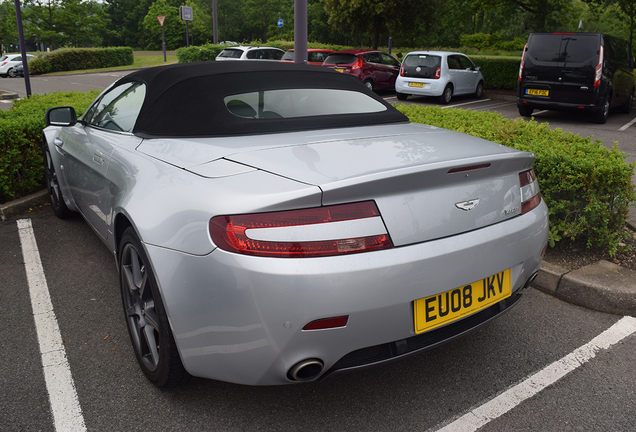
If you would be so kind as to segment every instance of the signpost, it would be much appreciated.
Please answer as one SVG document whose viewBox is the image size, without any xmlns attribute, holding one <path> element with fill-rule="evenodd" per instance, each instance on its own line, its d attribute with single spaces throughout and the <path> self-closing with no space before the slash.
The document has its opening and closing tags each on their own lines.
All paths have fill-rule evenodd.
<svg viewBox="0 0 636 432">
<path fill-rule="evenodd" d="M 164 58 L 164 62 L 167 62 L 166 53 L 165 33 L 164 27 L 164 23 L 166 16 L 164 15 L 159 15 L 161 16 L 157 16 L 159 22 L 162 30 L 162 42 Z"/>
<path fill-rule="evenodd" d="M 281 30 L 281 43 L 283 40 L 283 25 L 284 23 L 282 19 L 278 19 L 277 24 L 278 26 Z"/>
<path fill-rule="evenodd" d="M 189 34 L 188 21 L 192 21 L 193 19 L 193 7 L 181 6 L 180 9 L 180 13 L 181 19 L 186 21 L 186 47 L 189 47 Z"/>
</svg>

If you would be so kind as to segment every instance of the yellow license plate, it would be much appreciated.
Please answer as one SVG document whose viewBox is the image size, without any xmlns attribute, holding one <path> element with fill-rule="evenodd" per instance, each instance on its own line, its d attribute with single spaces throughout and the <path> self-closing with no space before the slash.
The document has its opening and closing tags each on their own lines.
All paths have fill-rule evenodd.
<svg viewBox="0 0 636 432">
<path fill-rule="evenodd" d="M 410 82 L 409 81 L 409 86 L 412 87 L 416 87 L 425 88 L 426 83 Z"/>
<path fill-rule="evenodd" d="M 334 68 L 335 71 L 340 72 L 341 72 L 341 73 L 345 71 L 345 69 L 343 68 Z"/>
<path fill-rule="evenodd" d="M 420 299 L 414 301 L 414 310 L 415 332 L 421 333 L 451 322 L 483 309 L 504 299 L 511 295 L 511 270 L 507 269 L 490 277 L 443 293 Z"/>
<path fill-rule="evenodd" d="M 549 90 L 533 89 L 526 89 L 526 94 L 528 95 L 545 96 L 549 96 Z"/>
</svg>

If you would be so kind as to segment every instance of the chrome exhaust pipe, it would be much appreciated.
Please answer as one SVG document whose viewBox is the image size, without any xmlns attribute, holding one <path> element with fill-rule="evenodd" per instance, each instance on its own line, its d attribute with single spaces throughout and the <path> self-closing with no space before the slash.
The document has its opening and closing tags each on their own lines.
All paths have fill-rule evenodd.
<svg viewBox="0 0 636 432">
<path fill-rule="evenodd" d="M 324 366 L 323 362 L 318 359 L 307 359 L 299 362 L 289 369 L 287 376 L 290 380 L 294 381 L 303 382 L 310 381 L 318 377 L 322 373 Z"/>
</svg>

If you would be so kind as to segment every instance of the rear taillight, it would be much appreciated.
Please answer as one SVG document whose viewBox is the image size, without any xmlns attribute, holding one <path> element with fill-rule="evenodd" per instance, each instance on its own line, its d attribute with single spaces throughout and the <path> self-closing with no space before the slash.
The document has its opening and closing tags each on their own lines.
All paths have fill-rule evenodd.
<svg viewBox="0 0 636 432">
<path fill-rule="evenodd" d="M 210 220 L 209 229 L 212 240 L 219 248 L 228 251 L 243 254 L 260 256 L 298 258 L 331 256 L 364 252 L 391 248 L 392 244 L 374 201 L 357 203 L 280 212 L 215 217 Z"/>
<path fill-rule="evenodd" d="M 400 76 L 404 76 L 405 68 L 404 64 L 402 64 L 400 68 L 399 76 L 400 74 Z"/>
<path fill-rule="evenodd" d="M 441 75 L 441 67 L 438 66 L 435 71 L 434 78 L 435 79 L 439 79 Z"/>
<path fill-rule="evenodd" d="M 522 80 L 522 76 L 524 65 L 525 56 L 527 48 L 527 42 L 524 48 L 520 65 L 519 72 L 518 81 L 521 82 Z"/>
<path fill-rule="evenodd" d="M 596 67 L 595 76 L 594 87 L 596 87 L 600 86 L 602 75 L 602 70 L 604 53 L 603 52 L 603 47 L 604 46 L 600 45 L 599 54 L 599 58 L 598 63 Z"/>
<path fill-rule="evenodd" d="M 352 65 L 351 69 L 354 70 L 361 68 L 363 65 L 363 60 L 361 58 L 357 58 L 359 59 Z"/>
<path fill-rule="evenodd" d="M 2 61 L 2 65 L 1 63 L 0 66 L 3 66 L 7 64 L 9 62 L 7 61 L 3 62 Z"/>
<path fill-rule="evenodd" d="M 521 214 L 525 214 L 538 206 L 541 201 L 541 197 L 538 182 L 532 169 L 519 174 L 519 176 L 521 191 Z"/>
</svg>

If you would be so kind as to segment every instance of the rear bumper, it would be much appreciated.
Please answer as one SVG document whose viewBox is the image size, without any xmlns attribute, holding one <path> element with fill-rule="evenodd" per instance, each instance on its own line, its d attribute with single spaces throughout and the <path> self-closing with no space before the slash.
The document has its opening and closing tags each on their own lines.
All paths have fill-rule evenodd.
<svg viewBox="0 0 636 432">
<path fill-rule="evenodd" d="M 581 111 L 596 112 L 602 108 L 602 104 L 587 104 L 565 103 L 538 100 L 533 98 L 521 98 L 517 97 L 517 107 L 530 106 L 536 109 L 560 111 Z"/>
<path fill-rule="evenodd" d="M 191 375 L 250 385 L 289 384 L 288 370 L 306 359 L 318 359 L 325 365 L 322 374 L 379 363 L 435 345 L 465 332 L 491 319 L 516 301 L 516 294 L 539 268 L 542 250 L 547 243 L 548 222 L 546 205 L 542 204 L 529 213 L 485 228 L 447 238 L 381 251 L 336 257 L 297 259 L 274 259 L 233 254 L 218 249 L 206 256 L 194 256 L 163 248 L 147 245 L 177 344 L 185 367 Z M 497 273 L 507 268 L 511 269 L 512 297 L 474 314 L 435 330 L 417 335 L 414 330 L 413 301 L 457 288 Z M 303 332 L 302 327 L 315 319 L 349 315 L 346 327 Z M 368 356 L 369 350 L 385 351 L 405 344 L 413 346 L 380 357 Z M 421 343 L 432 335 L 434 343 Z M 454 324 L 462 328 L 453 330 Z"/>
<path fill-rule="evenodd" d="M 441 96 L 446 84 L 445 80 L 410 79 L 400 76 L 396 79 L 395 88 L 396 92 L 409 95 L 432 96 Z M 410 86 L 410 82 L 421 83 L 425 83 L 425 88 Z"/>
</svg>

